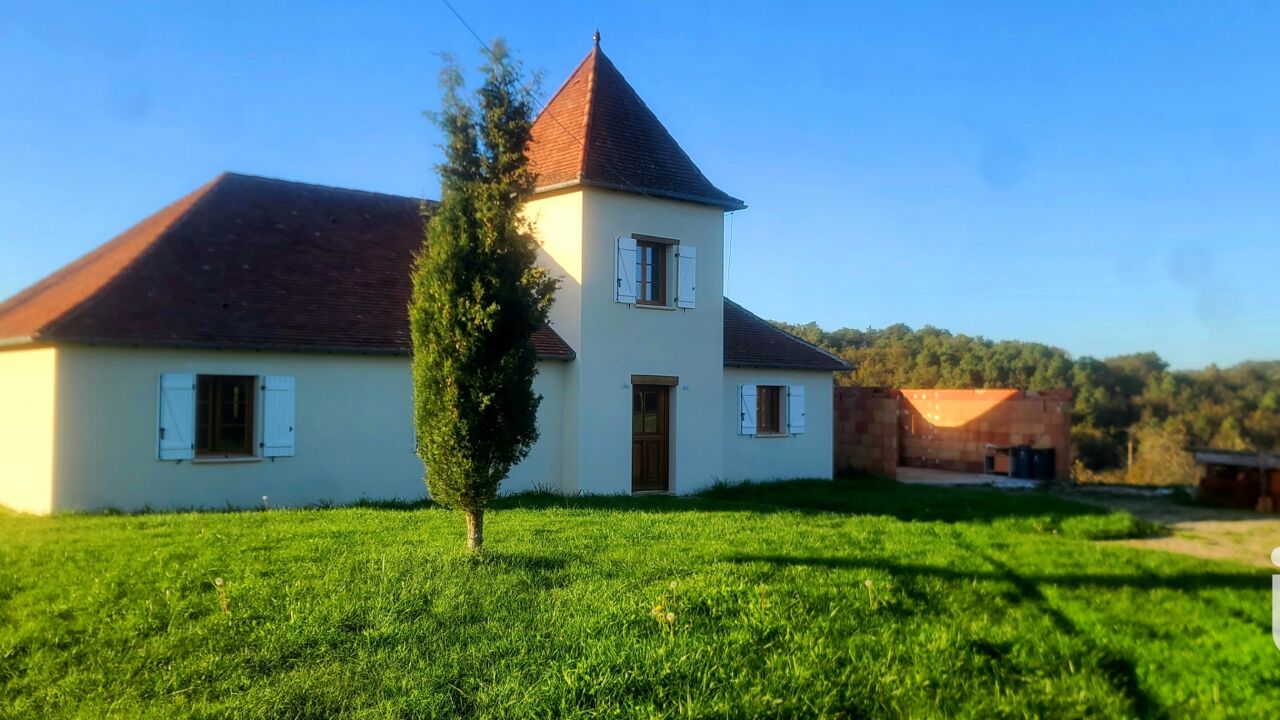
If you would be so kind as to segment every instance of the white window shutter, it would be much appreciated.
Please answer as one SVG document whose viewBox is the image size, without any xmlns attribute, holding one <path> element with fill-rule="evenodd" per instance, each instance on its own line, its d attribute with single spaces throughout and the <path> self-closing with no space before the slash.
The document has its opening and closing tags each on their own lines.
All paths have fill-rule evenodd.
<svg viewBox="0 0 1280 720">
<path fill-rule="evenodd" d="M 805 432 L 805 387 L 800 385 L 793 385 L 788 387 L 788 407 L 787 412 L 788 432 L 792 434 L 799 434 Z"/>
<path fill-rule="evenodd" d="M 194 458 L 195 392 L 196 377 L 191 374 L 162 374 L 159 379 L 158 404 L 158 428 L 157 457 L 161 460 L 188 460 Z"/>
<path fill-rule="evenodd" d="M 636 300 L 636 286 L 637 250 L 636 241 L 630 237 L 618 237 L 616 248 L 616 289 L 615 300 L 620 303 L 635 304 Z"/>
<path fill-rule="evenodd" d="M 752 436 L 756 435 L 757 391 L 756 385 L 741 385 L 740 390 L 740 434 Z"/>
<path fill-rule="evenodd" d="M 263 381 L 263 418 L 262 457 L 289 457 L 294 455 L 295 393 L 295 378 L 290 376 L 264 376 Z"/>
<path fill-rule="evenodd" d="M 676 248 L 677 258 L 677 306 L 681 308 L 694 308 L 696 292 L 696 248 L 688 246 L 681 245 Z"/>
</svg>

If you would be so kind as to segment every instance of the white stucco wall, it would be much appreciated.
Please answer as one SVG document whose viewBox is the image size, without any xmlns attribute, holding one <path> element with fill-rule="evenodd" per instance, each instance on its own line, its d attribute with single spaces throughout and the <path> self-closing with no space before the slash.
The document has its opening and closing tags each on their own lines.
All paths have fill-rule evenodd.
<svg viewBox="0 0 1280 720">
<path fill-rule="evenodd" d="M 0 504 L 16 510 L 35 513 L 50 513 L 53 500 L 54 443 L 56 389 L 57 353 L 55 347 L 39 348 L 13 348 L 0 351 Z"/>
<path fill-rule="evenodd" d="M 425 495 L 422 464 L 415 453 L 411 414 L 411 385 L 408 357 L 261 353 L 67 346 L 59 348 L 56 440 L 53 509 L 260 506 L 265 494 L 273 506 L 300 506 L 325 501 L 344 503 L 360 499 L 417 498 Z M 288 375 L 297 378 L 295 456 L 251 462 L 156 460 L 157 377 L 172 372 L 207 374 Z M 542 363 L 535 388 L 546 397 L 540 419 L 542 439 L 503 487 L 507 492 L 555 482 L 560 460 L 560 398 L 564 363 Z"/>
<path fill-rule="evenodd" d="M 556 361 L 543 361 L 538 364 L 538 373 L 534 381 L 534 390 L 543 397 L 538 413 L 539 441 L 531 448 L 529 456 L 512 470 L 502 485 L 501 492 L 507 494 L 534 489 L 559 490 L 562 484 L 564 447 L 566 440 L 564 430 L 565 400 L 565 379 L 572 366 L 572 362 Z"/>
<path fill-rule="evenodd" d="M 583 193 L 576 191 L 567 191 L 554 194 L 536 196 L 525 204 L 523 211 L 524 217 L 530 222 L 541 247 L 538 262 L 561 282 L 550 315 L 550 324 L 571 347 L 576 349 L 581 343 L 581 323 L 583 264 Z"/>
<path fill-rule="evenodd" d="M 741 368 L 725 368 L 724 381 L 723 426 L 725 459 L 724 466 L 725 479 L 731 481 L 832 477 L 833 429 L 832 373 Z M 760 437 L 739 435 L 739 386 L 744 384 L 767 385 L 804 385 L 806 431 L 801 434 L 778 437 Z"/>
<path fill-rule="evenodd" d="M 535 197 L 524 206 L 524 216 L 530 222 L 541 245 L 539 261 L 560 283 L 549 317 L 549 325 L 576 351 L 581 348 L 582 281 L 583 195 L 576 190 Z M 579 363 L 574 360 L 560 371 L 562 392 L 560 398 L 562 442 L 560 447 L 559 490 L 567 494 L 578 492 L 579 441 L 581 396 L 580 392 Z"/>
<path fill-rule="evenodd" d="M 671 391 L 670 490 L 681 494 L 703 488 L 722 475 L 723 440 L 721 412 L 723 389 L 723 212 L 717 208 L 586 187 L 530 202 L 530 212 L 540 218 L 536 229 L 550 268 L 563 268 L 564 282 L 552 313 L 553 325 L 579 353 L 567 378 L 566 409 L 567 425 L 577 423 L 577 432 L 569 430 L 565 453 L 565 490 L 595 493 L 629 493 L 631 489 L 631 375 L 676 376 L 680 383 Z M 697 249 L 697 301 L 696 308 L 667 310 L 615 303 L 615 238 L 635 233 L 670 238 Z M 580 218 L 580 228 L 570 227 L 575 216 Z"/>
</svg>

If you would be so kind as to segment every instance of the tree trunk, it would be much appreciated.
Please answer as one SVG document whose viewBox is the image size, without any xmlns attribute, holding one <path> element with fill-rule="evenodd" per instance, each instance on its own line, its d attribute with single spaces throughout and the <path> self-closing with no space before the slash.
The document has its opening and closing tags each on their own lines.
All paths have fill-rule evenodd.
<svg viewBox="0 0 1280 720">
<path fill-rule="evenodd" d="M 481 550 L 483 543 L 483 510 L 477 510 L 475 511 L 466 511 L 467 539 L 467 547 L 470 552 L 475 553 Z"/>
</svg>

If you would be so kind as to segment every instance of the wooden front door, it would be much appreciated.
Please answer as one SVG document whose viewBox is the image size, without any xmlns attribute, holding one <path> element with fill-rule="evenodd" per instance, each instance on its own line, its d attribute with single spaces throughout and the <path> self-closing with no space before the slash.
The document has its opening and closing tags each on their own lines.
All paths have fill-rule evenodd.
<svg viewBox="0 0 1280 720">
<path fill-rule="evenodd" d="M 660 385 L 633 385 L 633 426 L 632 491 L 665 491 L 669 489 L 668 471 L 669 445 L 669 387 Z"/>
</svg>

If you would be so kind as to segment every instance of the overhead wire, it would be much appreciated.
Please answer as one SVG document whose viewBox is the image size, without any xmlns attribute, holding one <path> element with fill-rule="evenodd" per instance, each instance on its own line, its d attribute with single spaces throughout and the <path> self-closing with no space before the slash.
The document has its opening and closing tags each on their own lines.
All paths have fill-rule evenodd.
<svg viewBox="0 0 1280 720">
<path fill-rule="evenodd" d="M 533 90 L 526 84 L 522 83 L 521 88 L 529 99 L 538 109 L 540 114 L 549 117 L 566 135 L 572 139 L 586 152 L 585 139 L 579 138 L 552 113 L 537 97 Z M 487 55 L 492 58 L 493 52 L 489 45 L 455 7 L 449 0 L 441 0 L 442 3 L 475 40 Z M 608 170 L 627 187 L 636 193 L 652 200 L 668 200 L 670 199 L 654 197 L 632 182 L 606 159 L 602 159 Z M 733 224 L 736 211 L 729 211 L 730 232 L 724 282 L 727 289 L 729 272 L 731 268 L 733 241 Z M 670 208 L 691 217 L 702 217 L 684 210 L 672 204 Z"/>
</svg>

